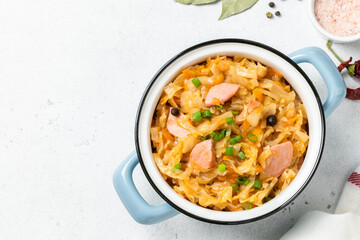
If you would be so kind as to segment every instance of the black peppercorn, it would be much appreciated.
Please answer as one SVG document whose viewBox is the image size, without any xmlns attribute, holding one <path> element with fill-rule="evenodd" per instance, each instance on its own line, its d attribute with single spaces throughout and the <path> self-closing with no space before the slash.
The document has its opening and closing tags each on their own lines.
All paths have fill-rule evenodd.
<svg viewBox="0 0 360 240">
<path fill-rule="evenodd" d="M 171 114 L 174 116 L 178 116 L 180 113 L 178 109 L 176 108 L 172 108 L 171 110 Z"/>
<path fill-rule="evenodd" d="M 275 115 L 272 115 L 268 116 L 266 120 L 267 124 L 267 125 L 272 126 L 276 125 L 277 121 L 277 119 Z"/>
<path fill-rule="evenodd" d="M 274 2 L 270 2 L 269 5 L 272 9 L 275 5 L 275 3 Z"/>
<path fill-rule="evenodd" d="M 276 11 L 275 14 L 276 16 L 280 16 L 282 14 L 278 11 Z"/>
</svg>

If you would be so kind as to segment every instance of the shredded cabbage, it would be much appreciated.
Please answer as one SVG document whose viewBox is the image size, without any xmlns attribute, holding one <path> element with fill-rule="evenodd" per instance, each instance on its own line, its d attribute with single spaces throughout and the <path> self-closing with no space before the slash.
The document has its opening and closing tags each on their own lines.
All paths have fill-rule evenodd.
<svg viewBox="0 0 360 240">
<path fill-rule="evenodd" d="M 273 198 L 289 186 L 297 174 L 304 160 L 309 140 L 307 129 L 307 116 L 305 108 L 300 99 L 295 92 L 279 72 L 260 63 L 240 56 L 228 57 L 221 57 L 209 58 L 203 63 L 186 68 L 170 83 L 164 87 L 164 91 L 156 108 L 150 132 L 150 138 L 153 149 L 153 159 L 163 177 L 172 188 L 182 197 L 197 205 L 219 211 L 238 211 L 245 210 L 244 203 L 251 203 L 253 208 L 260 206 L 265 203 L 267 196 Z M 268 160 L 272 154 L 271 147 L 286 142 L 292 142 L 293 152 L 290 166 L 283 171 L 279 177 L 271 176 L 264 179 L 262 173 L 267 166 Z M 221 106 L 205 106 L 205 99 L 211 87 L 222 83 L 237 84 L 240 90 Z M 219 137 L 213 143 L 213 155 L 216 163 L 208 168 L 201 168 L 191 160 L 191 154 L 196 145 L 209 138 L 214 138 L 215 134 Z M 177 127 L 186 130 L 191 133 L 181 137 L 173 136 L 168 130 L 167 121 L 171 107 L 178 108 L 182 114 L 176 121 Z M 210 110 L 211 117 L 204 117 L 201 121 L 193 122 L 193 116 L 194 112 Z M 277 119 L 277 124 L 273 126 L 267 125 L 266 118 L 271 115 L 275 115 Z M 243 140 L 230 144 L 230 139 L 240 135 Z M 201 85 L 197 87 L 191 82 L 194 77 L 200 79 Z M 225 156 L 227 146 L 233 149 L 233 156 Z M 258 139 L 253 142 L 246 138 L 250 134 L 254 134 Z M 237 182 L 239 175 L 247 180 L 247 184 Z M 255 181 L 261 181 L 260 189 L 254 188 Z M 223 172 L 218 169 L 219 164 L 224 164 L 226 168 Z M 232 118 L 236 119 L 236 124 L 229 124 Z"/>
</svg>

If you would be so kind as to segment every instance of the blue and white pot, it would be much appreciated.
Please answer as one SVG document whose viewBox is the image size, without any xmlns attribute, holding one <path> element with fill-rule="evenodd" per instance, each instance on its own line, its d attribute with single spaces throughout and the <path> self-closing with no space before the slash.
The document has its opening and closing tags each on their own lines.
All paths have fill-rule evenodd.
<svg viewBox="0 0 360 240">
<path fill-rule="evenodd" d="M 282 209 L 295 199 L 310 181 L 319 163 L 323 149 L 325 137 L 325 118 L 331 114 L 344 98 L 346 93 L 346 87 L 340 74 L 333 62 L 323 50 L 315 47 L 310 47 L 299 50 L 287 56 L 276 50 L 263 44 L 247 40 L 237 39 L 220 39 L 202 43 L 189 48 L 177 55 L 165 64 L 153 78 L 145 91 L 139 106 L 135 126 L 135 138 L 136 150 L 127 157 L 116 170 L 114 176 L 114 186 L 121 200 L 128 211 L 137 222 L 144 224 L 152 224 L 160 222 L 174 216 L 180 212 L 196 219 L 212 223 L 225 224 L 237 224 L 249 222 L 264 218 Z M 304 162 L 297 176 L 289 186 L 275 198 L 262 206 L 244 211 L 228 212 L 211 210 L 194 204 L 178 195 L 167 183 L 161 175 L 152 157 L 152 151 L 150 139 L 150 127 L 155 108 L 166 85 L 185 68 L 217 55 L 233 56 L 238 55 L 258 61 L 281 72 L 300 97 L 307 111 L 309 126 L 309 143 Z M 132 177 L 133 170 L 139 162 L 149 182 L 159 195 L 167 202 L 163 205 L 155 206 L 149 205 L 140 195 L 135 187 Z M 320 73 L 328 88 L 328 96 L 326 102 L 322 105 L 318 94 L 309 78 L 297 64 L 304 62 L 311 63 Z"/>
</svg>

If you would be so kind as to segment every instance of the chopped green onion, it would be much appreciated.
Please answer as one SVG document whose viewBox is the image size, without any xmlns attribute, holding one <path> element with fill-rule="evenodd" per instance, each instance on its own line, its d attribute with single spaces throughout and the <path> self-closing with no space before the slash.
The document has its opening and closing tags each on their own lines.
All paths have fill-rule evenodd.
<svg viewBox="0 0 360 240">
<path fill-rule="evenodd" d="M 233 138 L 230 138 L 229 141 L 230 144 L 233 145 L 241 141 L 242 140 L 242 136 L 240 135 L 237 136 Z"/>
<path fill-rule="evenodd" d="M 241 112 L 234 110 L 232 110 L 232 114 L 235 116 L 239 114 Z"/>
<path fill-rule="evenodd" d="M 234 148 L 232 147 L 226 147 L 225 156 L 233 156 L 233 152 Z"/>
<path fill-rule="evenodd" d="M 238 153 L 238 157 L 239 157 L 243 160 L 245 160 L 247 158 L 243 151 L 241 151 Z"/>
<path fill-rule="evenodd" d="M 243 185 L 248 179 L 247 178 L 243 176 L 239 176 L 237 179 L 237 183 L 240 185 Z"/>
<path fill-rule="evenodd" d="M 221 138 L 224 138 L 226 133 L 226 129 L 222 129 L 220 132 Z"/>
<path fill-rule="evenodd" d="M 221 140 L 221 135 L 217 134 L 213 139 L 215 140 L 213 141 L 217 141 Z"/>
<path fill-rule="evenodd" d="M 207 109 L 202 113 L 202 115 L 203 117 L 209 119 L 212 117 L 211 111 Z"/>
<path fill-rule="evenodd" d="M 219 105 L 217 106 L 216 107 L 217 110 L 222 110 L 223 109 L 223 105 Z"/>
<path fill-rule="evenodd" d="M 240 192 L 240 188 L 237 184 L 233 184 L 231 185 L 234 192 Z"/>
<path fill-rule="evenodd" d="M 174 172 L 182 167 L 181 163 L 178 163 L 175 165 L 174 166 L 172 169 L 173 172 L 174 170 Z"/>
<path fill-rule="evenodd" d="M 247 178 L 243 176 L 239 176 L 237 179 L 237 183 L 240 185 L 245 185 L 245 186 L 249 184 L 250 183 L 250 179 L 247 179 Z"/>
<path fill-rule="evenodd" d="M 233 117 L 227 117 L 226 119 L 226 123 L 229 125 L 231 125 L 235 124 L 235 121 Z"/>
<path fill-rule="evenodd" d="M 218 141 L 222 138 L 221 135 L 215 132 L 211 132 L 213 133 L 210 133 L 210 137 L 214 139 L 214 141 Z"/>
<path fill-rule="evenodd" d="M 216 141 L 218 141 L 225 137 L 225 135 L 227 132 L 227 130 L 225 129 L 223 129 L 219 132 L 221 133 L 218 133 L 214 132 L 210 133 L 210 136 Z"/>
<path fill-rule="evenodd" d="M 243 184 L 246 186 L 247 185 L 250 183 L 250 179 L 247 179 Z"/>
<path fill-rule="evenodd" d="M 252 142 L 256 142 L 258 138 L 255 134 L 250 134 L 246 137 Z"/>
<path fill-rule="evenodd" d="M 255 180 L 255 181 L 253 185 L 253 188 L 259 190 L 261 190 L 261 181 L 256 179 Z"/>
<path fill-rule="evenodd" d="M 242 176 L 240 176 L 237 178 L 241 181 L 245 181 L 246 179 L 246 177 Z"/>
<path fill-rule="evenodd" d="M 206 136 L 201 137 L 201 141 L 204 141 L 210 138 L 209 137 L 208 135 Z"/>
<path fill-rule="evenodd" d="M 193 113 L 193 121 L 196 122 L 201 121 L 203 119 L 202 114 L 202 112 L 200 111 Z"/>
<path fill-rule="evenodd" d="M 229 138 L 229 143 L 232 145 L 236 144 L 238 142 L 234 139 L 236 138 L 231 138 L 230 140 Z"/>
<path fill-rule="evenodd" d="M 218 164 L 218 169 L 220 172 L 224 172 L 226 169 L 226 168 L 225 164 L 220 164 L 219 166 Z"/>
<path fill-rule="evenodd" d="M 193 78 L 195 79 L 192 79 L 192 82 L 197 89 L 201 84 L 201 81 L 197 78 Z"/>
<path fill-rule="evenodd" d="M 266 197 L 264 200 L 265 203 L 273 199 L 270 197 Z"/>
<path fill-rule="evenodd" d="M 252 204 L 249 202 L 246 202 L 242 203 L 243 207 L 247 210 L 250 210 L 252 208 Z"/>
</svg>

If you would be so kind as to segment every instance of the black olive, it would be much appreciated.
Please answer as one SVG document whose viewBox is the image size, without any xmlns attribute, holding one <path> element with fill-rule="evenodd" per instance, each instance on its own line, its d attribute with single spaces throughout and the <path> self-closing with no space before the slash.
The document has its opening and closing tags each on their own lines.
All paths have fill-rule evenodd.
<svg viewBox="0 0 360 240">
<path fill-rule="evenodd" d="M 176 108 L 172 108 L 171 110 L 171 114 L 174 116 L 178 116 L 180 113 L 178 109 Z"/>
<path fill-rule="evenodd" d="M 267 125 L 272 126 L 276 125 L 277 121 L 277 119 L 275 115 L 272 115 L 268 116 L 266 120 L 267 124 Z"/>
</svg>

